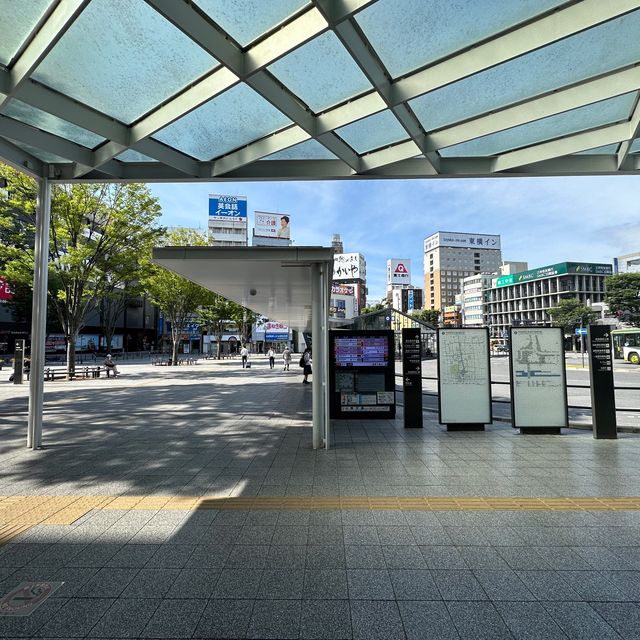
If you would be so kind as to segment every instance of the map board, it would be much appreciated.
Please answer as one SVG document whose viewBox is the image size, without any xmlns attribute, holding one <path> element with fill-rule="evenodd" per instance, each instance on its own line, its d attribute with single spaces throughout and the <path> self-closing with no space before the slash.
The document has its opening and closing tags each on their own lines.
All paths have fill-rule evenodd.
<svg viewBox="0 0 640 640">
<path fill-rule="evenodd" d="M 391 418 L 395 417 L 395 370 L 393 332 L 388 330 L 353 331 L 349 330 L 333 330 L 329 332 L 330 384 L 330 418 L 353 419 L 369 418 L 374 419 Z"/>
<path fill-rule="evenodd" d="M 512 427 L 517 428 L 560 428 L 568 426 L 567 402 L 562 328 L 511 328 L 510 337 L 510 357 L 512 412 Z"/>
<path fill-rule="evenodd" d="M 439 420 L 441 424 L 489 424 L 492 420 L 491 389 L 489 355 L 489 336 L 487 328 L 438 329 L 438 379 L 439 401 Z"/>
</svg>

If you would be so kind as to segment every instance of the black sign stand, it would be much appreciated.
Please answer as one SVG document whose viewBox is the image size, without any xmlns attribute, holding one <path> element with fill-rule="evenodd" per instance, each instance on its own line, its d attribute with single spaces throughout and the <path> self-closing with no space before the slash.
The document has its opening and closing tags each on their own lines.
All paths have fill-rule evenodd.
<svg viewBox="0 0 640 640">
<path fill-rule="evenodd" d="M 590 373 L 593 431 L 593 437 L 599 439 L 617 439 L 617 432 L 614 379 L 613 372 L 613 360 L 611 344 L 611 327 L 599 325 L 590 325 L 588 329 L 590 365 L 589 369 Z"/>
<path fill-rule="evenodd" d="M 402 328 L 402 337 L 403 376 L 404 418 L 404 428 L 423 428 L 422 398 L 421 357 L 421 337 L 419 328 Z"/>
<path fill-rule="evenodd" d="M 14 361 L 14 376 L 13 378 L 14 384 L 23 384 L 24 356 L 24 352 L 25 342 L 22 338 L 21 340 L 15 340 Z"/>
</svg>

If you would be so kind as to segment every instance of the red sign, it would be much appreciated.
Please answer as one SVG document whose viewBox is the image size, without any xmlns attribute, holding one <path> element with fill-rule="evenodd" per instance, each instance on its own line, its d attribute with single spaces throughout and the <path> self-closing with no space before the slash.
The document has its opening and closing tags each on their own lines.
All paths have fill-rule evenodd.
<svg viewBox="0 0 640 640">
<path fill-rule="evenodd" d="M 395 273 L 400 274 L 408 274 L 408 271 L 404 265 L 405 264 L 399 263 L 396 268 L 395 271 Z"/>
<path fill-rule="evenodd" d="M 0 301 L 5 301 L 9 300 L 13 298 L 13 292 L 8 283 L 4 278 L 0 276 Z"/>
</svg>

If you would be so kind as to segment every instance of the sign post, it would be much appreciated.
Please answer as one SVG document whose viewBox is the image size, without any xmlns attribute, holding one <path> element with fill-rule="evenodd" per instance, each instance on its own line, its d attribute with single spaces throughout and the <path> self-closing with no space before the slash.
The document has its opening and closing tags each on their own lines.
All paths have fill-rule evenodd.
<svg viewBox="0 0 640 640">
<path fill-rule="evenodd" d="M 25 340 L 21 339 L 15 341 L 14 360 L 14 384 L 23 384 L 24 357 Z"/>
<path fill-rule="evenodd" d="M 590 325 L 588 329 L 589 344 L 591 396 L 593 423 L 593 437 L 599 439 L 617 439 L 617 431 L 613 369 L 613 360 L 611 346 L 611 331 L 609 326 Z"/>
<path fill-rule="evenodd" d="M 422 398 L 421 357 L 421 337 L 419 328 L 402 328 L 403 379 L 404 412 L 404 428 L 423 428 Z"/>
</svg>

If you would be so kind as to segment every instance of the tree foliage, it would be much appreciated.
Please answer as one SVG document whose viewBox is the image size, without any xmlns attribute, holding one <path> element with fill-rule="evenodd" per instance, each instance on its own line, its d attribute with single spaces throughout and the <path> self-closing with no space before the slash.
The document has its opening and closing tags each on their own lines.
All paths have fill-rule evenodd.
<svg viewBox="0 0 640 640">
<path fill-rule="evenodd" d="M 589 306 L 585 305 L 576 298 L 566 298 L 560 300 L 559 304 L 554 308 L 550 308 L 548 312 L 551 316 L 554 326 L 562 327 L 566 333 L 574 334 L 574 329 L 580 326 L 586 327 L 592 322 L 596 315 Z"/>
<path fill-rule="evenodd" d="M 171 324 L 172 352 L 172 363 L 177 365 L 179 341 L 186 325 L 199 309 L 211 302 L 211 293 L 202 287 L 160 266 L 148 263 L 146 275 L 142 278 L 142 285 L 152 301 L 162 312 L 166 321 Z M 160 243 L 166 246 L 204 246 L 208 244 L 205 236 L 196 230 L 185 228 L 176 228 L 167 232 Z"/>
<path fill-rule="evenodd" d="M 215 336 L 217 347 L 217 358 L 221 359 L 221 349 L 222 337 L 225 330 L 231 323 L 235 324 L 233 318 L 238 315 L 238 307 L 243 308 L 236 304 L 215 293 L 209 293 L 205 302 L 196 310 L 195 321 L 210 335 Z"/>
<path fill-rule="evenodd" d="M 153 245 L 161 230 L 156 224 L 161 205 L 144 184 L 59 184 L 52 187 L 49 257 L 49 300 L 58 317 L 67 341 L 67 365 L 70 372 L 75 368 L 75 347 L 77 335 L 83 326 L 88 313 L 102 297 L 108 297 L 117 289 L 136 279 L 140 264 L 140 256 Z M 0 249 L 0 266 L 9 281 L 19 287 L 31 287 L 34 262 L 33 249 L 36 209 L 36 182 L 4 165 L 1 172 L 8 180 L 8 196 L 0 201 L 0 223 L 5 241 Z"/>
<path fill-rule="evenodd" d="M 413 317 L 424 322 L 426 322 L 432 325 L 437 326 L 439 321 L 440 313 L 439 309 L 423 309 L 421 310 L 416 310 L 412 312 Z"/>
<path fill-rule="evenodd" d="M 385 309 L 387 305 L 380 302 L 365 306 L 361 310 L 361 315 L 371 313 Z"/>
<path fill-rule="evenodd" d="M 621 321 L 635 326 L 640 326 L 640 273 L 622 273 L 607 277 L 605 281 L 606 294 L 605 301 L 608 305 L 611 312 L 617 315 Z"/>
</svg>

